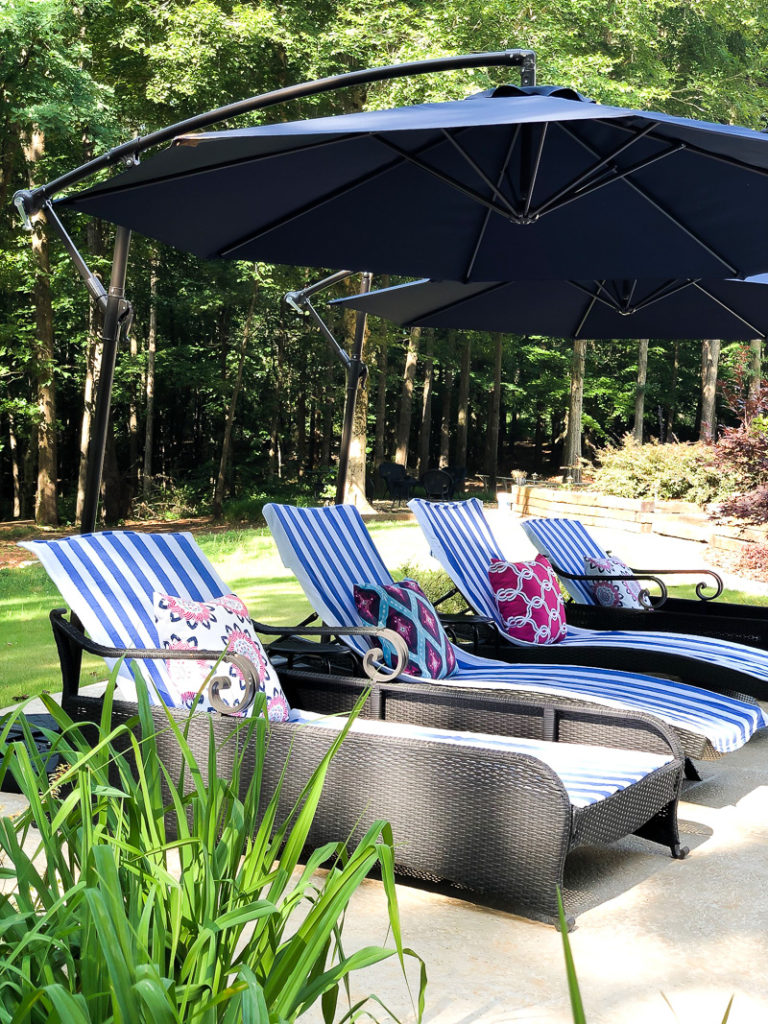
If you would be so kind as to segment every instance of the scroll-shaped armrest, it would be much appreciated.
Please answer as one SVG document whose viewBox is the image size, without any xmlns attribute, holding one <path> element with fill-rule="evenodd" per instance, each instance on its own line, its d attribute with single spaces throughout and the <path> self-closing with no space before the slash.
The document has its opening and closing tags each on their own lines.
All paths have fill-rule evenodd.
<svg viewBox="0 0 768 1024">
<path fill-rule="evenodd" d="M 704 569 L 687 569 L 641 570 L 632 568 L 632 572 L 644 575 L 660 573 L 667 575 L 701 575 L 712 578 L 713 583 L 704 580 L 697 583 L 695 587 L 696 596 L 703 601 L 712 601 L 722 594 L 724 586 L 722 578 L 716 571 Z M 713 587 L 715 591 L 711 594 L 704 593 L 708 587 Z"/>
<path fill-rule="evenodd" d="M 251 619 L 254 630 L 264 635 L 283 636 L 312 636 L 327 637 L 330 633 L 334 636 L 363 636 L 386 641 L 395 649 L 396 661 L 392 668 L 382 666 L 383 652 L 380 647 L 373 647 L 362 655 L 362 665 L 367 676 L 372 682 L 392 681 L 401 675 L 408 662 L 408 651 L 406 643 L 400 635 L 389 628 L 371 627 L 351 627 L 329 626 L 310 627 L 303 625 L 281 627 L 268 625 Z"/>
<path fill-rule="evenodd" d="M 79 649 L 106 659 L 161 660 L 183 660 L 210 661 L 218 664 L 232 664 L 242 673 L 245 690 L 244 696 L 235 709 L 222 700 L 221 691 L 232 687 L 229 675 L 217 673 L 212 676 L 208 683 L 208 696 L 212 706 L 223 715 L 239 715 L 252 704 L 260 688 L 260 682 L 255 665 L 246 657 L 235 652 L 197 649 L 189 650 L 159 648 L 112 648 L 93 641 L 80 629 L 65 619 L 66 610 L 59 608 L 51 611 L 50 616 L 58 644 L 63 636 Z"/>
<path fill-rule="evenodd" d="M 602 575 L 598 577 L 585 574 L 573 574 L 566 571 L 551 562 L 553 570 L 557 575 L 570 580 L 585 582 L 593 582 L 597 580 L 606 581 L 634 581 L 647 580 L 652 582 L 660 589 L 660 596 L 654 600 L 646 587 L 640 591 L 639 600 L 646 610 L 650 610 L 661 607 L 667 599 L 668 595 L 667 587 L 659 577 L 649 572 L 638 573 L 633 569 L 630 575 Z"/>
</svg>

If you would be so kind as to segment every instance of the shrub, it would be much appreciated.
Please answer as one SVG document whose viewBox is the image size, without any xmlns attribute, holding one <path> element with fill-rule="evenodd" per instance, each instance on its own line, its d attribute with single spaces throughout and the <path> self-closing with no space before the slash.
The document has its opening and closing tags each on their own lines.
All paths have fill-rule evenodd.
<svg viewBox="0 0 768 1024">
<path fill-rule="evenodd" d="M 734 497 L 726 497 L 719 509 L 720 514 L 759 524 L 768 522 L 768 380 L 750 381 L 746 366 L 746 356 L 743 352 L 736 368 L 733 382 L 725 384 L 721 389 L 727 407 L 738 419 L 738 425 L 724 428 L 713 450 L 715 462 L 720 470 L 730 474 L 735 478 L 739 494 Z"/>
<path fill-rule="evenodd" d="M 656 441 L 640 445 L 628 434 L 620 447 L 609 446 L 596 453 L 600 464 L 594 475 L 594 488 L 609 494 L 629 498 L 647 498 L 690 501 L 703 506 L 734 492 L 736 484 L 733 474 L 725 472 L 713 463 L 712 446 L 701 443 L 685 443 L 661 444 Z"/>
<path fill-rule="evenodd" d="M 455 588 L 454 583 L 444 570 L 427 570 L 416 564 L 406 562 L 393 571 L 394 580 L 401 580 L 405 578 L 415 579 L 419 584 L 428 600 L 433 604 L 449 592 Z M 467 603 L 460 594 L 456 594 L 439 605 L 439 612 L 445 614 L 458 614 L 467 610 Z"/>
<path fill-rule="evenodd" d="M 211 735 L 206 765 L 198 765 L 187 741 L 188 726 L 180 727 L 168 711 L 168 728 L 182 752 L 180 778 L 173 778 L 160 756 L 146 695 L 140 695 L 141 742 L 127 726 L 111 729 L 111 687 L 95 735 L 83 732 L 51 699 L 45 703 L 62 730 L 51 748 L 64 760 L 54 786 L 49 785 L 42 759 L 30 743 L 4 743 L 0 779 L 10 770 L 30 805 L 17 820 L 0 820 L 3 890 L 0 896 L 0 1022 L 103 1024 L 242 1024 L 246 1021 L 291 1023 L 319 1001 L 326 1021 L 333 1021 L 349 973 L 395 955 L 404 963 L 395 893 L 391 828 L 377 821 L 354 850 L 339 842 L 316 850 L 296 879 L 296 870 L 328 766 L 344 735 L 337 739 L 316 769 L 293 813 L 282 823 L 277 817 L 277 793 L 259 814 L 260 782 L 270 727 L 261 714 L 236 725 L 222 759 L 235 762 L 227 775 L 216 772 L 219 753 Z M 375 865 L 380 869 L 387 899 L 394 948 L 370 947 L 346 956 L 341 941 L 342 922 L 351 897 Z M 242 797 L 238 795 L 249 749 L 256 757 Z M 420 1020 L 424 981 L 423 972 L 417 1014 Z M 314 875 L 319 866 L 328 869 L 324 879 Z M 359 1004 L 346 1015 L 350 1020 L 359 1015 Z M 136 761 L 133 770 L 123 750 Z"/>
</svg>

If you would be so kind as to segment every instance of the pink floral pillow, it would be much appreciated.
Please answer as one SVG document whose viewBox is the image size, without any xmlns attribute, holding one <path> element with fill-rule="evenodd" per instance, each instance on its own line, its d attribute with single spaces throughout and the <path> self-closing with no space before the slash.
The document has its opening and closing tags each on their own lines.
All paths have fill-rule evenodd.
<svg viewBox="0 0 768 1024">
<path fill-rule="evenodd" d="M 247 608 L 240 598 L 232 594 L 204 602 L 155 593 L 153 605 L 160 646 L 170 650 L 229 650 L 244 656 L 256 666 L 261 691 L 266 695 L 269 721 L 288 721 L 290 708 L 280 685 L 277 675 L 253 629 Z M 193 707 L 200 711 L 214 711 L 208 700 L 207 689 L 199 693 L 215 664 L 207 660 L 178 660 L 166 661 L 176 706 Z M 229 675 L 232 684 L 229 689 L 219 691 L 222 700 L 236 711 L 245 693 L 244 675 L 234 665 L 221 662 L 216 674 Z M 250 714 L 253 704 L 243 714 Z"/>
<path fill-rule="evenodd" d="M 533 561 L 511 562 L 500 560 L 492 560 L 489 569 L 489 579 L 504 626 L 504 630 L 511 638 L 529 643 L 542 645 L 556 643 L 565 637 L 567 630 L 564 603 L 557 578 L 547 558 L 539 553 Z"/>
<path fill-rule="evenodd" d="M 606 607 L 647 610 L 640 598 L 642 588 L 639 582 L 631 579 L 623 580 L 612 580 L 604 579 L 605 576 L 632 576 L 632 570 L 620 559 L 614 556 L 603 558 L 585 556 L 585 574 L 592 578 L 588 584 L 597 604 Z"/>
</svg>

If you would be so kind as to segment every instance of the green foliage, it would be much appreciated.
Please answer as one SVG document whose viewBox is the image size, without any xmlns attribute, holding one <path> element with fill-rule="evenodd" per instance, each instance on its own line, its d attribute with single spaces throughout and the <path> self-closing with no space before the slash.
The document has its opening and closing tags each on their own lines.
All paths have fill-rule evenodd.
<svg viewBox="0 0 768 1024">
<path fill-rule="evenodd" d="M 405 562 L 392 571 L 393 578 L 398 581 L 407 578 L 416 580 L 430 602 L 434 603 L 454 589 L 454 583 L 444 570 L 428 570 L 415 563 Z M 465 612 L 467 608 L 467 603 L 461 595 L 457 594 L 439 604 L 439 612 L 446 614 L 455 614 Z"/>
<path fill-rule="evenodd" d="M 630 498 L 679 499 L 705 505 L 733 492 L 734 487 L 733 477 L 717 469 L 713 462 L 711 446 L 698 443 L 683 443 L 661 444 L 656 441 L 639 446 L 628 434 L 620 447 L 608 446 L 597 453 L 599 464 L 594 476 L 594 488 L 605 493 Z"/>
<path fill-rule="evenodd" d="M 319 848 L 299 871 L 299 862 L 329 765 L 348 728 L 331 745 L 286 821 L 278 817 L 278 793 L 261 795 L 262 764 L 269 755 L 269 725 L 261 714 L 236 725 L 224 751 L 217 748 L 212 733 L 205 764 L 199 763 L 188 744 L 191 720 L 178 724 L 168 711 L 165 739 L 178 747 L 181 769 L 173 774 L 161 758 L 146 695 L 140 698 L 138 716 L 128 725 L 141 725 L 141 742 L 128 726 L 111 728 L 111 688 L 95 736 L 73 723 L 51 700 L 46 703 L 62 732 L 52 742 L 64 765 L 52 787 L 39 756 L 20 743 L 5 745 L 0 777 L 12 772 L 30 806 L 18 819 L 0 821 L 4 890 L 0 898 L 0 1022 L 88 1024 L 199 1024 L 291 1023 L 320 1002 L 326 1022 L 345 1012 L 340 1004 L 349 974 L 396 955 L 405 970 L 405 957 L 414 955 L 403 947 L 392 867 L 392 832 L 384 821 L 375 822 L 354 849 L 342 841 Z M 343 916 L 356 889 L 376 865 L 382 873 L 393 946 L 372 946 L 347 954 L 342 943 Z M 417 1015 L 421 1020 L 425 976 L 422 970 Z M 232 771 L 216 768 L 226 756 L 233 760 Z M 255 767 L 246 769 L 246 750 L 255 753 Z M 363 1000 L 350 1011 L 358 1017 Z"/>
</svg>

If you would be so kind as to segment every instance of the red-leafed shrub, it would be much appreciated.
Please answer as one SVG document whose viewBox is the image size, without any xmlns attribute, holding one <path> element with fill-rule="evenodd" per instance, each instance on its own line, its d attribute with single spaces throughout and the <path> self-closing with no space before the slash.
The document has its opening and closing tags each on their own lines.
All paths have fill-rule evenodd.
<svg viewBox="0 0 768 1024">
<path fill-rule="evenodd" d="M 727 407 L 739 419 L 736 426 L 724 428 L 713 448 L 714 463 L 721 470 L 734 476 L 738 483 L 739 493 L 722 501 L 719 514 L 755 523 L 768 523 L 768 380 L 750 381 L 747 369 L 746 352 L 735 366 L 733 381 L 723 384 L 721 391 Z"/>
</svg>

